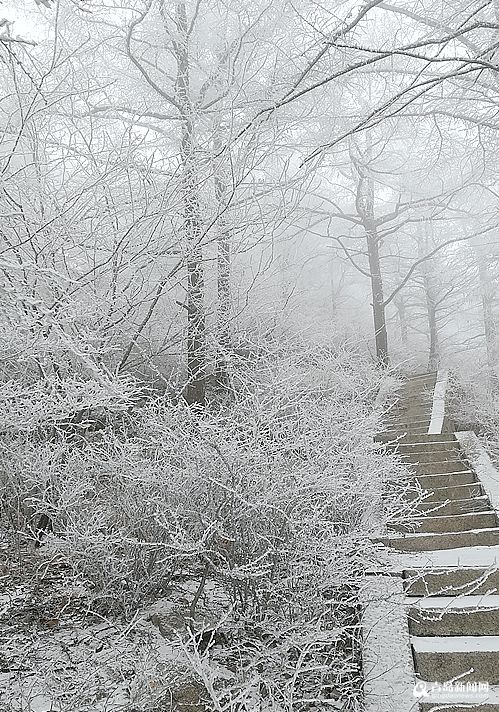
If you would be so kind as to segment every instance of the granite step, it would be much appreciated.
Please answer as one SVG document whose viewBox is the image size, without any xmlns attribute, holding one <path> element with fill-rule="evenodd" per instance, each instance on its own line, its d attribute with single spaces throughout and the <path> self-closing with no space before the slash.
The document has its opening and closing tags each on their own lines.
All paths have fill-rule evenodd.
<svg viewBox="0 0 499 712">
<path fill-rule="evenodd" d="M 416 475 L 408 478 L 412 480 L 416 479 L 419 483 L 422 489 L 430 491 L 434 491 L 436 489 L 446 488 L 477 483 L 478 479 L 474 471 L 470 470 L 448 473 Z"/>
<path fill-rule="evenodd" d="M 469 462 L 463 459 L 458 459 L 452 460 L 448 459 L 443 461 L 422 463 L 405 463 L 411 466 L 411 469 L 419 475 L 443 474 L 448 473 L 453 473 L 469 471 L 471 467 Z"/>
<path fill-rule="evenodd" d="M 385 446 L 388 451 L 393 451 L 405 456 L 408 455 L 417 455 L 425 453 L 430 454 L 442 454 L 444 460 L 447 456 L 456 459 L 456 453 L 460 453 L 460 444 L 457 440 L 441 441 L 433 441 L 428 439 L 427 443 L 419 441 L 414 443 L 399 442 L 394 444 L 386 444 Z M 433 436 L 426 436 L 429 438 Z"/>
<path fill-rule="evenodd" d="M 457 499 L 451 498 L 447 501 L 428 501 L 427 499 L 417 504 L 417 509 L 428 514 L 433 517 L 438 516 L 444 516 L 465 514 L 475 512 L 479 512 L 492 511 L 488 497 L 485 495 L 464 499 Z"/>
<path fill-rule="evenodd" d="M 499 545 L 499 527 L 489 528 L 458 532 L 445 533 L 417 534 L 408 534 L 397 537 L 384 537 L 376 540 L 395 550 L 403 552 L 416 552 L 433 551 L 480 546 L 490 547 Z"/>
<path fill-rule="evenodd" d="M 408 614 L 409 630 L 411 635 L 427 637 L 432 636 L 485 636 L 499 630 L 499 594 L 486 596 L 479 595 L 463 596 L 445 596 L 429 598 L 425 598 L 409 608 Z"/>
<path fill-rule="evenodd" d="M 461 704 L 456 700 L 457 694 L 453 693 L 447 698 L 448 704 L 445 704 L 445 697 L 440 693 L 434 696 L 432 701 L 427 701 L 420 703 L 419 707 L 414 709 L 414 712 L 499 712 L 499 702 L 490 704 L 477 702 L 475 707 L 473 703 L 473 698 L 469 693 L 463 694 L 463 698 Z M 484 698 L 487 699 L 487 693 L 483 693 L 482 695 L 478 695 L 478 699 Z M 428 695 L 424 700 L 431 700 L 432 696 Z M 466 683 L 463 684 L 466 688 Z"/>
<path fill-rule="evenodd" d="M 484 496 L 483 488 L 481 484 L 478 482 L 471 484 L 444 487 L 431 490 L 425 495 L 424 502 L 430 504 L 436 502 L 443 502 L 455 500 L 463 500 Z M 409 491 L 406 496 L 411 499 L 419 495 Z"/>
<path fill-rule="evenodd" d="M 415 464 L 431 464 L 441 462 L 448 462 L 465 461 L 465 457 L 458 448 L 454 448 L 451 450 L 447 450 L 438 448 L 434 449 L 415 450 L 408 452 L 400 450 L 397 453 L 401 458 L 404 463 Z"/>
<path fill-rule="evenodd" d="M 461 682 L 486 681 L 490 684 L 499 684 L 499 636 L 487 635 L 489 636 L 436 636 L 424 637 L 415 636 L 411 637 L 416 670 L 421 678 L 443 683 L 459 677 Z"/>
<path fill-rule="evenodd" d="M 390 439 L 390 436 L 385 433 L 381 433 L 375 436 L 375 442 L 381 442 L 393 446 L 397 444 L 404 445 L 420 444 L 424 446 L 431 443 L 456 443 L 458 442 L 453 433 L 446 433 L 429 435 L 428 433 L 402 436 L 399 440 L 394 441 Z"/>
<path fill-rule="evenodd" d="M 418 533 L 442 533 L 463 532 L 471 530 L 485 529 L 492 528 L 497 526 L 497 518 L 495 512 L 491 511 L 490 512 L 474 513 L 444 516 L 428 516 L 420 518 L 416 518 L 410 522 L 415 526 L 414 531 Z M 390 526 L 390 530 L 406 532 L 409 530 L 403 525 L 398 523 Z"/>
</svg>

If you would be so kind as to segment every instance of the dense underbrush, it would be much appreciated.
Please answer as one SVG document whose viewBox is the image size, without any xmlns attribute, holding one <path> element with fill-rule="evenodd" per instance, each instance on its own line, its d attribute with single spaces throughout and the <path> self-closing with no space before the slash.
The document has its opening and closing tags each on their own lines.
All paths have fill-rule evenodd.
<svg viewBox="0 0 499 712">
<path fill-rule="evenodd" d="M 130 381 L 94 384 L 73 381 L 53 389 L 5 384 L 0 423 L 4 435 L 1 447 L 2 515 L 21 553 L 29 543 L 40 544 L 35 558 L 49 566 L 64 566 L 66 579 L 78 584 L 84 608 L 104 620 L 124 620 L 125 636 L 138 659 L 127 674 L 133 678 L 134 699 L 100 708 L 92 690 L 59 694 L 61 710 L 107 709 L 148 710 L 184 709 L 179 691 L 185 686 L 211 710 L 321 710 L 326 700 L 332 709 L 360 710 L 361 682 L 356 594 L 367 566 L 377 555 L 369 537 L 378 531 L 388 516 L 401 517 L 402 502 L 385 511 L 381 494 L 402 469 L 396 458 L 376 449 L 371 436 L 379 429 L 383 410 L 381 392 L 390 392 L 391 379 L 353 353 L 316 350 L 262 357 L 237 366 L 230 398 L 203 411 L 155 397 L 137 408 L 138 391 Z M 147 675 L 138 661 L 144 654 L 144 620 L 151 622 L 167 642 L 168 651 L 149 653 Z M 59 427 L 77 409 L 86 411 L 77 428 Z M 91 429 L 92 413 L 99 411 L 100 429 Z"/>
<path fill-rule="evenodd" d="M 451 375 L 450 384 L 448 390 L 448 406 L 450 415 L 455 424 L 456 430 L 468 430 L 473 431 L 478 435 L 496 463 L 499 462 L 499 385 L 497 381 L 490 378 L 489 374 L 483 369 L 467 370 L 456 368 Z"/>
</svg>

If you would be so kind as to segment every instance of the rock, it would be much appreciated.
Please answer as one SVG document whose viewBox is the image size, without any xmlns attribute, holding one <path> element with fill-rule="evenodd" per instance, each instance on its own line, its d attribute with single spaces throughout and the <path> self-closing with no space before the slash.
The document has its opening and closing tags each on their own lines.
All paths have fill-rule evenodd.
<svg viewBox="0 0 499 712">
<path fill-rule="evenodd" d="M 172 641 L 180 637 L 185 640 L 190 639 L 190 611 L 187 605 L 174 605 L 169 601 L 157 601 L 150 610 L 148 620 L 157 627 L 163 638 Z M 220 643 L 222 639 L 218 632 L 219 618 L 215 613 L 204 608 L 197 608 L 192 627 L 199 647 L 202 653 L 209 646 L 215 643 Z"/>
<path fill-rule="evenodd" d="M 207 708 L 207 692 L 204 686 L 200 683 L 193 680 L 186 680 L 178 685 L 176 688 L 170 690 L 170 706 L 168 709 L 172 712 L 206 712 Z"/>
</svg>

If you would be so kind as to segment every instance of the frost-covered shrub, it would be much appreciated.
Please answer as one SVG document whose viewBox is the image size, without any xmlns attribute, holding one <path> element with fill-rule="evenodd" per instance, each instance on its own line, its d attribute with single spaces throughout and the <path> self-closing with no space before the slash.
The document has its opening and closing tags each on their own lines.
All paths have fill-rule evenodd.
<svg viewBox="0 0 499 712">
<path fill-rule="evenodd" d="M 193 654 L 191 662 L 197 677 L 204 680 L 221 709 L 231 709 L 242 690 L 274 700 L 279 709 L 299 709 L 301 700 L 344 696 L 359 668 L 356 653 L 356 590 L 376 551 L 369 536 L 378 532 L 383 519 L 382 494 L 388 482 L 402 470 L 396 459 L 374 446 L 372 435 L 380 428 L 382 409 L 376 397 L 386 377 L 362 359 L 347 352 L 299 349 L 292 353 L 261 357 L 234 369 L 232 400 L 201 410 L 156 399 L 128 414 L 122 408 L 118 429 L 110 417 L 106 427 L 92 436 L 76 438 L 57 432 L 43 443 L 15 436 L 1 452 L 12 519 L 13 502 L 26 503 L 49 516 L 53 528 L 39 554 L 61 557 L 87 586 L 89 603 L 94 611 L 130 613 L 156 596 L 167 596 L 174 583 L 189 582 L 190 592 L 185 603 L 194 621 L 196 609 L 206 603 L 209 585 L 223 592 L 226 609 L 223 625 L 226 642 L 217 659 L 230 672 L 229 681 L 209 687 L 210 663 Z"/>
<path fill-rule="evenodd" d="M 498 384 L 492 382 L 488 373 L 483 369 L 469 370 L 471 369 L 459 368 L 452 373 L 448 389 L 447 401 L 449 411 L 457 430 L 473 430 L 481 439 L 495 460 L 499 462 L 499 407 Z"/>
</svg>

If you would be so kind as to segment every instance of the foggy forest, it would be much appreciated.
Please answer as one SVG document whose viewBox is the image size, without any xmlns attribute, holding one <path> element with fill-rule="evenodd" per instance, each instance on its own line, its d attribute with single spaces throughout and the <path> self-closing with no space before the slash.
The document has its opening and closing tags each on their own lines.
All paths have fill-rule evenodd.
<svg viewBox="0 0 499 712">
<path fill-rule="evenodd" d="M 3 0 L 0 14 L 0 712 L 425 712 L 499 709 L 499 371 L 499 0 Z"/>
</svg>

